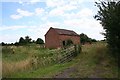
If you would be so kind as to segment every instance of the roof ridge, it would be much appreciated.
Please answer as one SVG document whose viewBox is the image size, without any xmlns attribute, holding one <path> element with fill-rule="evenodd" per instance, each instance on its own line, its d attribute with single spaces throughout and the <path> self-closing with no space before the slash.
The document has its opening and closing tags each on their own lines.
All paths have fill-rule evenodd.
<svg viewBox="0 0 120 80">
<path fill-rule="evenodd" d="M 73 30 L 64 29 L 56 28 L 52 28 L 54 29 L 65 30 L 69 31 L 73 31 L 74 32 Z"/>
<path fill-rule="evenodd" d="M 71 30 L 63 29 L 58 28 L 54 28 L 50 27 L 53 29 L 59 34 L 62 35 L 62 34 L 67 35 L 78 35 L 75 31 Z"/>
</svg>

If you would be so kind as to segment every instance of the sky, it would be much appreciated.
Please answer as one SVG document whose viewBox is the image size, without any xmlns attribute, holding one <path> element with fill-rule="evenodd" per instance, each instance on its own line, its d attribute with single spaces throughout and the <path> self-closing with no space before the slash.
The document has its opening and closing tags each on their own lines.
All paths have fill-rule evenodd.
<svg viewBox="0 0 120 80">
<path fill-rule="evenodd" d="M 44 40 L 45 40 L 45 36 L 44 38 L 45 33 L 49 30 L 50 27 L 64 29 L 72 30 L 79 34 L 84 33 L 88 35 L 88 37 L 100 40 L 104 39 L 104 36 L 100 34 L 100 33 L 104 31 L 99 21 L 95 20 L 93 16 L 94 16 L 97 14 L 98 8 L 96 7 L 94 2 L 98 0 L 29 0 L 29 2 L 24 0 L 15 0 L 17 1 L 9 0 L 11 1 L 7 0 L 5 1 L 1 1 L 0 4 L 0 10 L 1 8 L 0 17 L 0 38 L 0 42 L 11 43 L 18 42 L 20 38 L 20 37 L 24 37 L 28 35 L 32 40 L 36 40 L 37 38 L 41 38 Z"/>
</svg>

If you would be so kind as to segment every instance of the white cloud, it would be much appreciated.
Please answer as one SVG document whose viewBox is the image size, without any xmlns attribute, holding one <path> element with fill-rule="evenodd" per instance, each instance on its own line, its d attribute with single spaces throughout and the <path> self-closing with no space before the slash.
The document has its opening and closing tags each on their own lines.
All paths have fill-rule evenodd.
<svg viewBox="0 0 120 80">
<path fill-rule="evenodd" d="M 32 16 L 33 14 L 33 13 L 25 10 L 19 9 L 17 9 L 17 13 L 19 14 L 14 14 L 10 16 L 12 19 L 19 19 L 25 16 Z"/>
<path fill-rule="evenodd" d="M 48 8 L 52 8 L 65 5 L 65 2 L 67 1 L 63 0 L 46 0 L 46 4 Z"/>
<path fill-rule="evenodd" d="M 30 16 L 34 14 L 30 12 L 25 10 L 19 9 L 17 9 L 17 13 L 18 11 L 19 15 L 24 16 Z"/>
<path fill-rule="evenodd" d="M 96 29 L 97 28 L 98 29 L 102 26 L 98 23 L 100 22 L 97 22 L 97 21 L 93 19 L 84 18 L 82 19 L 74 19 L 68 20 L 64 20 L 64 23 L 66 26 L 77 27 L 88 29 Z"/>
<path fill-rule="evenodd" d="M 75 19 L 86 18 L 93 17 L 94 13 L 93 15 L 93 10 L 88 8 L 84 8 L 79 11 L 75 13 L 75 12 L 68 13 L 64 13 L 62 16 L 66 19 Z"/>
<path fill-rule="evenodd" d="M 23 18 L 21 17 L 23 16 L 19 15 L 14 14 L 14 15 L 9 16 L 13 19 L 18 19 Z"/>
<path fill-rule="evenodd" d="M 40 15 L 44 13 L 45 10 L 42 8 L 36 8 L 34 12 L 30 12 L 26 10 L 18 9 L 17 10 L 17 14 L 10 15 L 11 18 L 14 19 L 19 19 L 25 17 L 36 15 Z"/>
<path fill-rule="evenodd" d="M 85 8 L 81 10 L 77 15 L 83 17 L 88 17 L 92 15 L 93 15 L 93 14 L 92 10 L 88 8 Z"/>
<path fill-rule="evenodd" d="M 35 11 L 36 15 L 42 14 L 44 11 L 44 9 L 42 8 L 36 8 Z"/>
<path fill-rule="evenodd" d="M 47 15 L 45 16 L 44 16 L 40 19 L 43 21 L 47 21 L 48 17 Z"/>
<path fill-rule="evenodd" d="M 19 30 L 17 29 L 27 28 L 27 26 L 2 26 L 1 28 L 0 26 L 0 31 L 9 30 Z"/>
<path fill-rule="evenodd" d="M 60 16 L 64 15 L 67 11 L 69 11 L 77 9 L 77 6 L 75 6 L 67 4 L 68 5 L 65 5 L 53 8 L 49 13 L 49 16 Z"/>
<path fill-rule="evenodd" d="M 40 0 L 30 0 L 30 3 L 34 4 L 35 3 L 42 1 Z"/>
<path fill-rule="evenodd" d="M 61 9 L 56 8 L 52 10 L 49 12 L 50 17 L 51 16 L 57 16 L 65 14 L 63 13 L 65 12 Z"/>
</svg>

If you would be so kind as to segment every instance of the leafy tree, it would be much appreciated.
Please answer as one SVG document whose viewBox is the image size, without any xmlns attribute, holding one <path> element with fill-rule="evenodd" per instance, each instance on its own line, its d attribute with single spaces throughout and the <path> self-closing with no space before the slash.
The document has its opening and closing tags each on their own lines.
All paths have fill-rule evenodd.
<svg viewBox="0 0 120 80">
<path fill-rule="evenodd" d="M 106 33 L 105 34 L 106 39 L 110 50 L 113 55 L 114 56 L 118 58 L 120 58 L 120 1 L 116 1 L 118 0 L 114 1 L 101 1 L 98 3 L 99 2 L 95 2 L 97 7 L 99 8 L 99 10 L 97 14 L 96 16 L 95 14 L 95 19 L 99 20 L 103 27 Z"/>
<path fill-rule="evenodd" d="M 25 41 L 23 37 L 20 37 L 19 42 L 20 45 L 24 45 L 25 43 Z"/>
<path fill-rule="evenodd" d="M 7 45 L 3 42 L 0 44 L 3 46 Z"/>
<path fill-rule="evenodd" d="M 20 45 L 19 42 L 15 42 L 14 44 L 15 46 L 19 46 Z"/>
<path fill-rule="evenodd" d="M 90 42 L 90 39 L 86 34 L 82 33 L 80 35 L 80 40 L 82 44 L 85 44 L 86 42 Z"/>
<path fill-rule="evenodd" d="M 39 37 L 36 41 L 36 44 L 44 44 L 44 41 L 40 38 Z"/>
<path fill-rule="evenodd" d="M 97 42 L 97 40 L 95 39 L 91 39 L 91 42 Z"/>
<path fill-rule="evenodd" d="M 31 39 L 32 40 L 29 36 L 25 36 L 25 44 L 31 43 Z"/>
<path fill-rule="evenodd" d="M 82 44 L 85 44 L 86 42 L 90 43 L 95 42 L 97 42 L 97 40 L 90 38 L 86 35 L 86 34 L 82 33 L 80 35 L 80 40 Z"/>
<path fill-rule="evenodd" d="M 86 41 L 87 43 L 88 37 L 86 34 L 82 33 L 80 35 L 80 40 L 82 44 L 85 44 Z"/>
<path fill-rule="evenodd" d="M 35 43 L 37 41 L 33 40 L 32 39 L 32 43 Z"/>
<path fill-rule="evenodd" d="M 32 40 L 29 36 L 25 36 L 25 40 L 23 37 L 20 37 L 18 44 L 21 45 L 25 45 L 31 43 L 31 39 Z"/>
</svg>

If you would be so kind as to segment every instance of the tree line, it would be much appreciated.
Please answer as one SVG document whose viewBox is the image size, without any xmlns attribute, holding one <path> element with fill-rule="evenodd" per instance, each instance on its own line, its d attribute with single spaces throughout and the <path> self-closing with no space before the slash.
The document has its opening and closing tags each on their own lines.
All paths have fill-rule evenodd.
<svg viewBox="0 0 120 80">
<path fill-rule="evenodd" d="M 31 40 L 33 39 L 28 36 L 25 36 L 25 38 L 21 37 L 20 38 L 18 42 L 8 44 L 3 42 L 1 44 L 2 46 L 9 45 L 7 46 L 12 45 L 18 46 L 21 45 L 19 46 L 31 44 L 33 43 L 38 44 L 44 44 L 44 42 L 41 38 L 37 38 L 36 42 L 35 40 Z"/>
<path fill-rule="evenodd" d="M 83 44 L 88 43 L 92 44 L 90 43 L 94 42 L 98 42 L 97 41 L 96 39 L 93 39 L 87 36 L 86 34 L 82 33 L 80 35 L 80 40 L 81 44 L 85 45 Z"/>
<path fill-rule="evenodd" d="M 19 41 L 14 43 L 6 43 L 2 42 L 1 45 L 3 46 L 8 45 L 6 46 L 16 45 L 14 46 L 23 45 L 27 45 L 32 43 L 39 44 L 44 44 L 44 43 L 43 39 L 39 38 L 37 38 L 36 42 L 35 40 L 31 40 L 33 39 L 28 36 L 23 37 L 25 38 L 21 37 L 20 37 Z M 83 44 L 87 43 L 91 43 L 90 44 L 93 42 L 97 42 L 97 40 L 95 39 L 89 38 L 86 34 L 82 33 L 80 35 L 80 40 L 81 44 L 85 45 Z"/>
</svg>

